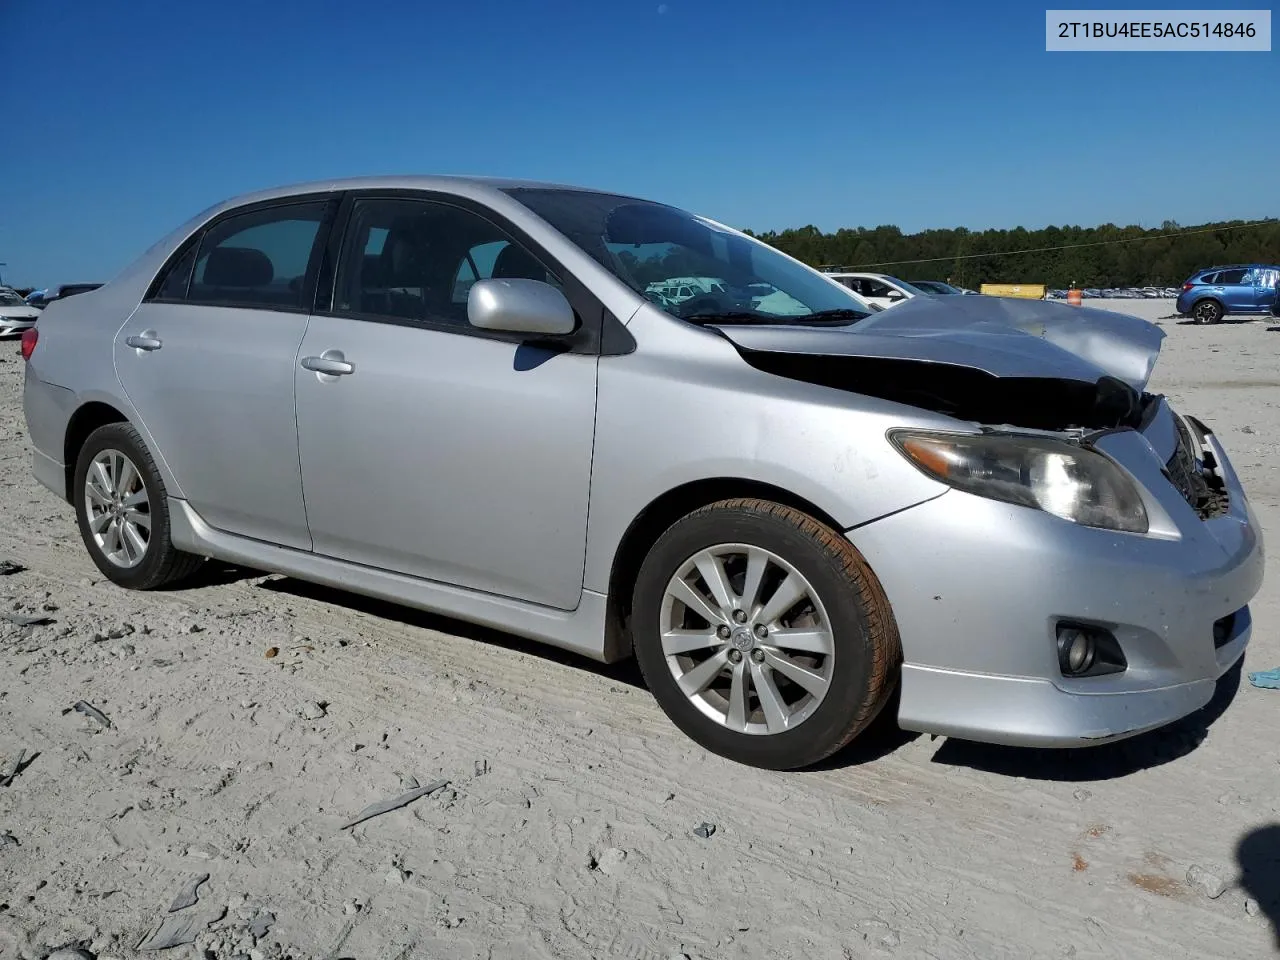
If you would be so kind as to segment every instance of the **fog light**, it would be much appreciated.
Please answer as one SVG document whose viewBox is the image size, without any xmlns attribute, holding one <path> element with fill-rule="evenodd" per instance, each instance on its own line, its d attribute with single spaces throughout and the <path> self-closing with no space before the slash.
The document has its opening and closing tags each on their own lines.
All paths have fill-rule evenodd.
<svg viewBox="0 0 1280 960">
<path fill-rule="evenodd" d="M 1081 630 L 1073 628 L 1060 629 L 1058 637 L 1059 661 L 1062 672 L 1067 675 L 1076 675 L 1086 672 L 1095 659 L 1095 644 L 1092 636 Z"/>
<path fill-rule="evenodd" d="M 1057 627 L 1057 647 L 1060 672 L 1067 677 L 1089 677 L 1122 672 L 1127 669 L 1127 661 L 1119 644 L 1109 630 L 1097 626 L 1072 623 L 1060 623 Z"/>
</svg>

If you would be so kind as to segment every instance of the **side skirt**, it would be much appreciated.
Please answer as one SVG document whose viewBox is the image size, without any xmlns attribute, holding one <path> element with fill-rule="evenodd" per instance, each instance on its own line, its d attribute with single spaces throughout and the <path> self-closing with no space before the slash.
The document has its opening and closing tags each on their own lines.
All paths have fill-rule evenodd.
<svg viewBox="0 0 1280 960">
<path fill-rule="evenodd" d="M 570 651 L 600 662 L 613 662 L 629 654 L 629 645 L 613 641 L 606 643 L 606 595 L 585 589 L 576 611 L 562 611 L 283 547 L 219 531 L 209 526 L 183 499 L 168 499 L 172 540 L 180 550 L 340 589 L 489 627 Z"/>
</svg>

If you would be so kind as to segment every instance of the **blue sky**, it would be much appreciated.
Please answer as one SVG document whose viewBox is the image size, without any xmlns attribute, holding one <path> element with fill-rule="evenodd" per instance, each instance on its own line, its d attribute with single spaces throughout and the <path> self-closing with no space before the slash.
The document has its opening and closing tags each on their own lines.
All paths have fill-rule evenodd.
<svg viewBox="0 0 1280 960">
<path fill-rule="evenodd" d="M 412 172 L 493 174 L 565 181 L 641 194 L 758 231 L 813 223 L 823 228 L 894 223 L 905 229 L 1063 224 L 1193 222 L 1280 214 L 1279 53 L 1073 54 L 1044 52 L 1044 4 L 994 2 L 857 3 L 810 0 L 543 0 L 493 0 L 477 6 L 404 0 L 231 0 L 194 4 L 157 0 L 0 0 L 0 104 L 10 133 L 0 151 L 0 254 L 5 282 L 39 285 L 107 279 L 174 225 L 219 199 L 259 187 L 328 176 Z"/>
</svg>

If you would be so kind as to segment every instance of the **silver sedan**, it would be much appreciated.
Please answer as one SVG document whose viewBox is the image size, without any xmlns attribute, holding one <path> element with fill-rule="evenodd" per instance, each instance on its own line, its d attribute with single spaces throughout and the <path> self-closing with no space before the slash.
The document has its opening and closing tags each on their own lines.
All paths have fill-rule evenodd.
<svg viewBox="0 0 1280 960">
<path fill-rule="evenodd" d="M 670 720 L 704 747 L 744 763 L 783 769 L 813 764 L 857 736 L 892 701 L 901 727 L 992 742 L 1073 746 L 1116 739 L 1168 723 L 1202 706 L 1246 647 L 1264 559 L 1256 517 L 1214 433 L 1146 389 L 1164 332 L 1134 317 L 1058 303 L 980 297 L 920 297 L 880 312 L 833 280 L 743 233 L 668 205 L 603 192 L 527 182 L 415 177 L 324 182 L 271 190 L 221 203 L 184 223 L 102 288 L 51 304 L 24 338 L 25 410 L 37 480 L 74 506 L 87 551 L 106 576 L 124 588 L 149 589 L 183 580 L 212 557 L 471 620 L 611 662 L 633 655 Z"/>
</svg>

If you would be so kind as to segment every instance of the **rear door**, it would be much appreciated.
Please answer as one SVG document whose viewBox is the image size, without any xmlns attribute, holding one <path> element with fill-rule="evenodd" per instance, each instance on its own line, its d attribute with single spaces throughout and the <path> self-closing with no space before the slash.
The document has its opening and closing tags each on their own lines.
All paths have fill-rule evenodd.
<svg viewBox="0 0 1280 960">
<path fill-rule="evenodd" d="M 1220 297 L 1230 312 L 1246 312 L 1253 308 L 1255 299 L 1252 279 L 1247 277 L 1249 271 L 1244 268 L 1231 268 L 1220 271 L 1216 278 L 1215 289 L 1220 290 Z"/>
<path fill-rule="evenodd" d="M 211 222 L 172 257 L 143 302 L 115 336 L 114 355 L 120 382 L 192 507 L 215 529 L 300 549 L 310 548 L 301 484 L 294 402 L 294 370 L 314 294 L 318 263 L 338 200 L 329 194 L 238 208 Z"/>
</svg>

